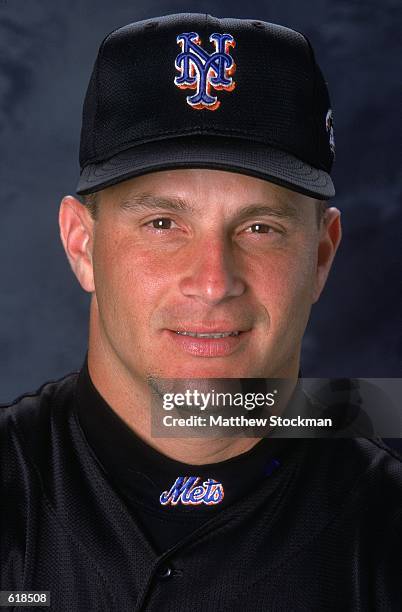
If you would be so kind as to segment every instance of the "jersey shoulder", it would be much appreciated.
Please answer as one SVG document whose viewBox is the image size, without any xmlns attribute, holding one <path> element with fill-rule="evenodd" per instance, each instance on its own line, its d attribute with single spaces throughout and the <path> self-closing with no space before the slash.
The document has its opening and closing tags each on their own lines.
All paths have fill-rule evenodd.
<svg viewBox="0 0 402 612">
<path fill-rule="evenodd" d="M 65 425 L 69 409 L 73 402 L 78 373 L 72 373 L 56 381 L 46 382 L 35 392 L 22 395 L 10 404 L 0 405 L 0 479 L 1 501 L 0 524 L 0 563 L 2 570 L 0 574 L 0 588 L 11 590 L 21 584 L 26 570 L 26 551 L 27 543 L 35 532 L 33 525 L 38 526 L 38 516 L 42 516 L 47 504 L 41 505 L 44 498 L 43 475 L 50 474 L 56 449 L 60 444 L 60 433 L 67 430 Z"/>
<path fill-rule="evenodd" d="M 79 371 L 68 374 L 60 379 L 44 383 L 37 391 L 23 394 L 9 404 L 0 404 L 0 458 L 2 468 L 6 466 L 14 459 L 25 457 L 36 449 L 44 446 L 51 436 L 52 420 L 55 415 L 62 415 L 74 400 L 75 389 Z"/>
<path fill-rule="evenodd" d="M 376 474 L 379 481 L 379 485 L 384 487 L 384 492 L 389 491 L 390 499 L 394 501 L 402 508 L 402 458 L 399 452 L 395 449 L 391 448 L 380 438 L 374 438 L 372 439 L 356 439 L 356 443 L 360 449 L 360 451 L 367 460 L 367 476 L 370 480 L 372 475 Z"/>
</svg>

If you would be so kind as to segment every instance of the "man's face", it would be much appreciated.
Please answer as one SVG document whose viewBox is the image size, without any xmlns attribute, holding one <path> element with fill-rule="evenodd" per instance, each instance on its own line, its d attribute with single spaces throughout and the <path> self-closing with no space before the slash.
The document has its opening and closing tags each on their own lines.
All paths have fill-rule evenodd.
<svg viewBox="0 0 402 612">
<path fill-rule="evenodd" d="M 97 221 L 93 224 L 92 251 L 94 291 L 91 315 L 92 344 L 124 366 L 134 380 L 143 380 L 149 375 L 169 378 L 228 377 L 297 377 L 301 342 L 312 304 L 318 297 L 326 276 L 320 269 L 320 253 L 323 230 L 318 227 L 315 200 L 262 180 L 239 174 L 213 170 L 188 169 L 153 173 L 123 182 L 102 192 Z"/>
</svg>

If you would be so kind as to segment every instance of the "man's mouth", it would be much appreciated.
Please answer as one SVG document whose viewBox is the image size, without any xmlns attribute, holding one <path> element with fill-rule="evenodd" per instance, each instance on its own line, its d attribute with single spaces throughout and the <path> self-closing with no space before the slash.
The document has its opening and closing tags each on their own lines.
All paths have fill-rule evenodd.
<svg viewBox="0 0 402 612">
<path fill-rule="evenodd" d="M 201 332 L 197 332 L 181 330 L 176 330 L 176 334 L 184 336 L 188 336 L 196 338 L 224 338 L 232 336 L 238 336 L 240 332 L 239 331 L 217 332 L 209 333 Z"/>
<path fill-rule="evenodd" d="M 244 344 L 249 336 L 251 329 L 230 329 L 229 324 L 213 325 L 208 326 L 204 324 L 197 326 L 198 329 L 182 327 L 178 329 L 166 329 L 167 337 L 174 342 L 175 351 L 179 350 L 194 356 L 201 357 L 222 357 L 229 356 L 240 347 L 244 347 Z"/>
</svg>

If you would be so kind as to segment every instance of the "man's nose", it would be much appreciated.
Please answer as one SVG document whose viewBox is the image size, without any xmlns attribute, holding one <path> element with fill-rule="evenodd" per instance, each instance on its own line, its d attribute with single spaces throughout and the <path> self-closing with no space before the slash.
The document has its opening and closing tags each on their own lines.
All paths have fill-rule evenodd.
<svg viewBox="0 0 402 612">
<path fill-rule="evenodd" d="M 245 290 L 246 286 L 236 265 L 230 245 L 222 239 L 208 240 L 198 245 L 189 258 L 188 265 L 180 283 L 181 292 L 186 296 L 195 298 L 208 305 L 216 305 L 229 298 L 241 296 Z"/>
</svg>

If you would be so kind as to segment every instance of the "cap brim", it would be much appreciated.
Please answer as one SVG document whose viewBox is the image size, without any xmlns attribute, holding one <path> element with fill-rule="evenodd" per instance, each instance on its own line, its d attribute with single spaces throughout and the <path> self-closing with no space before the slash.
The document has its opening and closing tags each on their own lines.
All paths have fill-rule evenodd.
<svg viewBox="0 0 402 612">
<path fill-rule="evenodd" d="M 329 174 L 323 170 L 318 169 L 283 151 L 258 143 L 232 138 L 222 138 L 211 136 L 187 136 L 179 138 L 150 142 L 133 147 L 119 153 L 106 161 L 90 164 L 83 169 L 77 188 L 77 194 L 86 195 L 131 178 L 151 172 L 184 168 L 207 168 L 242 173 L 266 180 L 311 197 L 324 200 L 333 197 L 335 193 L 334 185 Z"/>
</svg>

